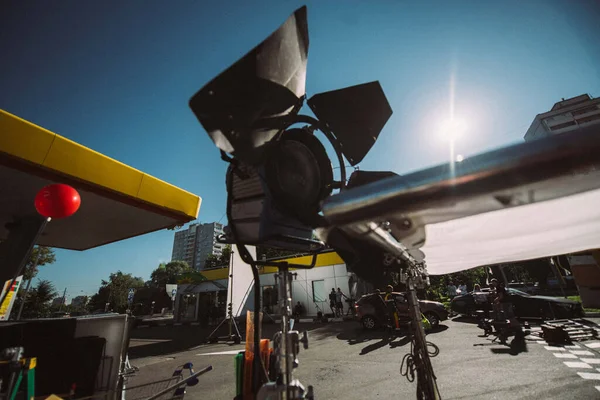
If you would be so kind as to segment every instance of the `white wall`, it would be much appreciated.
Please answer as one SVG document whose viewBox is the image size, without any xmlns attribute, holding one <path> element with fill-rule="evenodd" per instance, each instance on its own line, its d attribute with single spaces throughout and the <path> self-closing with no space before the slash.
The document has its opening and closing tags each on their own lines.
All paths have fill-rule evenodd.
<svg viewBox="0 0 600 400">
<path fill-rule="evenodd" d="M 344 294 L 349 295 L 349 289 L 348 282 L 349 276 L 345 264 L 341 264 L 323 267 L 318 267 L 308 270 L 296 270 L 292 272 L 297 274 L 292 283 L 292 301 L 294 306 L 299 300 L 304 307 L 306 316 L 315 316 L 320 309 L 324 313 L 330 313 L 329 302 L 327 297 L 325 297 L 325 301 L 317 303 L 313 302 L 313 281 L 323 280 L 325 285 L 326 295 L 331 291 L 331 287 L 337 290 L 338 286 Z M 268 286 L 275 286 L 275 281 L 274 274 L 265 274 L 260 276 L 261 282 L 261 287 Z M 344 311 L 348 310 L 348 303 L 344 303 Z"/>
<path fill-rule="evenodd" d="M 315 316 L 320 309 L 324 314 L 331 313 L 329 305 L 328 295 L 332 288 L 337 289 L 339 287 L 343 293 L 349 296 L 349 280 L 350 276 L 344 263 L 336 265 L 319 267 L 307 270 L 294 270 L 293 273 L 297 274 L 292 283 L 292 301 L 294 306 L 299 300 L 305 309 L 305 315 L 310 316 Z M 313 302 L 313 281 L 318 281 L 323 279 L 325 287 L 325 301 L 317 303 Z M 245 304 L 240 315 L 245 315 L 247 310 L 254 311 L 254 290 L 252 285 Z M 260 281 L 261 287 L 270 286 L 275 286 L 275 273 L 260 275 Z M 227 279 L 214 281 L 226 287 L 228 283 Z M 348 303 L 344 302 L 344 312 L 348 311 Z M 279 314 L 279 309 L 273 309 L 273 314 Z M 234 276 L 234 285 L 238 285 Z"/>
</svg>

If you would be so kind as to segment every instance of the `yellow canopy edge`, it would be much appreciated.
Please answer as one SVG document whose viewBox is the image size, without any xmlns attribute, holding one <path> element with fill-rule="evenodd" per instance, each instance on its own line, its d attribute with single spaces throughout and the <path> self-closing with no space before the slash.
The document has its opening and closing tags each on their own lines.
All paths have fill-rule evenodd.
<svg viewBox="0 0 600 400">
<path fill-rule="evenodd" d="M 181 215 L 186 222 L 197 218 L 201 202 L 201 197 L 176 187 L 54 133 L 0 109 L 0 152 L 57 173 L 69 176 L 104 190 L 118 193 L 151 205 L 166 209 Z"/>
</svg>

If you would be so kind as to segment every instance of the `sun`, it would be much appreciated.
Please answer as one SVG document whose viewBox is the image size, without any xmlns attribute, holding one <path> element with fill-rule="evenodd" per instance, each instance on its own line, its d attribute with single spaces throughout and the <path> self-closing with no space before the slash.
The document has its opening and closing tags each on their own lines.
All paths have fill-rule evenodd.
<svg viewBox="0 0 600 400">
<path fill-rule="evenodd" d="M 451 141 L 455 141 L 463 136 L 467 128 L 467 125 L 463 119 L 457 118 L 451 118 L 442 122 L 440 128 L 440 132 L 443 137 Z"/>
</svg>

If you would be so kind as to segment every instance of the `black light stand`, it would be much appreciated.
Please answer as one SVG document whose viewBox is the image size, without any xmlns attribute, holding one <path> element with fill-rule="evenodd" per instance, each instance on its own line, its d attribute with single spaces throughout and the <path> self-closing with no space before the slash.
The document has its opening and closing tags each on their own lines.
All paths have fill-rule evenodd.
<svg viewBox="0 0 600 400">
<path fill-rule="evenodd" d="M 307 332 L 300 333 L 295 330 L 290 329 L 290 319 L 292 315 L 291 283 L 295 274 L 289 272 L 289 267 L 307 269 L 313 268 L 316 263 L 317 255 L 315 254 L 310 265 L 290 264 L 286 262 L 257 262 L 256 265 L 277 267 L 276 281 L 278 288 L 278 299 L 281 316 L 281 330 L 274 335 L 273 342 L 274 352 L 276 356 L 275 363 L 275 368 L 277 372 L 277 377 L 275 381 L 267 383 L 261 386 L 256 396 L 256 400 L 275 399 L 285 400 L 300 399 L 314 400 L 313 387 L 309 386 L 305 389 L 299 380 L 293 378 L 293 371 L 299 364 L 297 357 L 300 350 L 300 344 L 303 344 L 304 349 L 308 349 L 308 339 Z"/>
<path fill-rule="evenodd" d="M 234 277 L 233 270 L 233 249 L 230 254 L 229 267 L 229 281 L 228 294 L 227 315 L 218 325 L 205 340 L 210 343 L 214 343 L 220 341 L 231 341 L 236 344 L 241 344 L 241 335 L 236 321 L 233 315 L 232 303 L 233 291 L 233 281 Z M 217 332 L 226 321 L 228 324 L 228 336 L 216 337 L 215 335 Z M 235 328 L 235 334 L 233 334 L 233 328 Z"/>
</svg>

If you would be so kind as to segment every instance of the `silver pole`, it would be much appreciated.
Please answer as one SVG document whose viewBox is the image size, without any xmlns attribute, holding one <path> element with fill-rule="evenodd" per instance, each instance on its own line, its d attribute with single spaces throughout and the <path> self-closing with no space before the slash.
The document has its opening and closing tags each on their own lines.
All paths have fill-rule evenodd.
<svg viewBox="0 0 600 400">
<path fill-rule="evenodd" d="M 278 276 L 279 280 L 278 285 L 279 299 L 281 318 L 281 346 L 284 354 L 281 357 L 282 361 L 281 366 L 284 380 L 284 384 L 286 388 L 285 395 L 285 399 L 291 399 L 290 386 L 292 381 L 293 361 L 292 349 L 290 347 L 291 344 L 289 338 L 289 318 L 291 314 L 290 302 L 291 302 L 289 287 L 289 282 L 290 274 L 287 266 L 280 266 Z"/>
<path fill-rule="evenodd" d="M 33 275 L 37 269 L 41 253 L 39 245 L 37 248 L 37 255 L 35 260 L 33 264 L 32 272 L 32 276 L 27 282 L 27 283 L 21 303 L 19 309 L 16 320 L 20 320 L 24 307 L 31 284 L 33 277 Z"/>
</svg>

